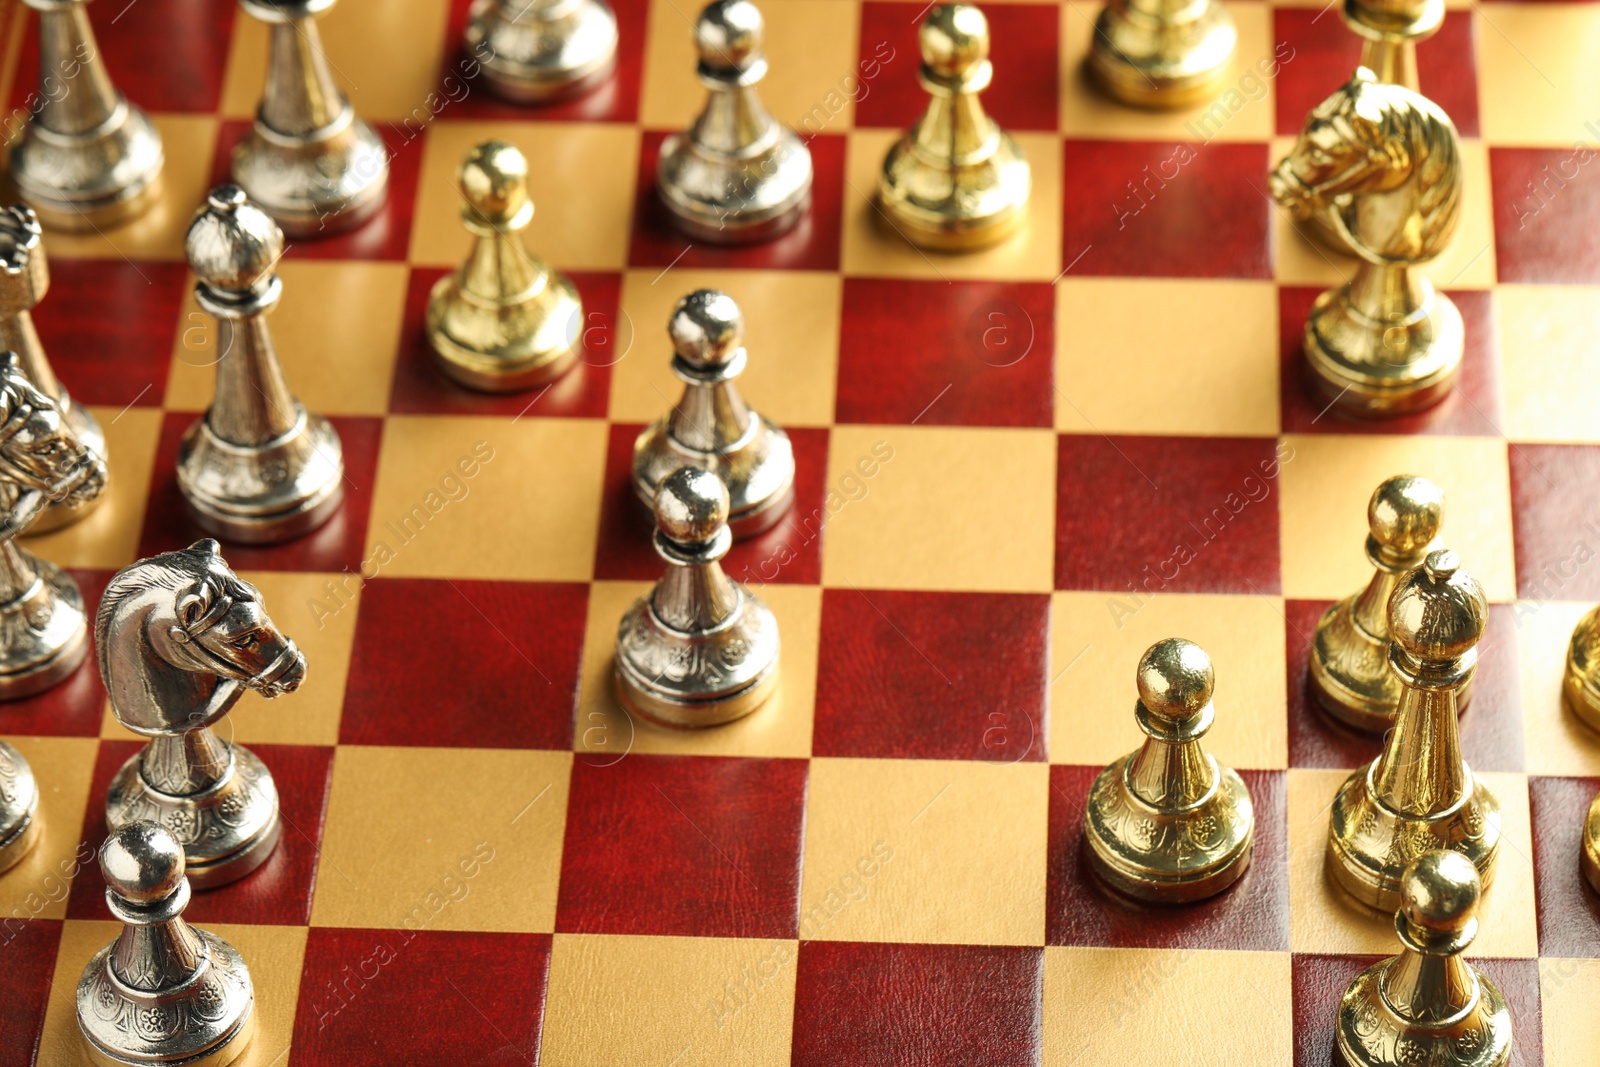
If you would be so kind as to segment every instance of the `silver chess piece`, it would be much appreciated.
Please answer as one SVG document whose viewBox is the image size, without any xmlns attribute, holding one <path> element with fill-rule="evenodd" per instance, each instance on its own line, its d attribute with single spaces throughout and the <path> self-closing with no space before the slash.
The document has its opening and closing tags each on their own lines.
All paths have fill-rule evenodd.
<svg viewBox="0 0 1600 1067">
<path fill-rule="evenodd" d="M 638 599 L 623 616 L 617 632 L 615 674 L 620 699 L 628 710 L 673 727 L 704 727 L 726 723 L 755 711 L 776 688 L 780 644 L 777 620 L 765 603 L 747 588 L 727 577 L 719 562 L 730 547 L 727 491 L 719 477 L 697 468 L 684 467 L 665 479 L 656 497 L 656 551 L 667 563 L 666 573 L 649 594 Z"/>
<path fill-rule="evenodd" d="M 190 879 L 201 889 L 242 878 L 268 858 L 280 835 L 277 792 L 270 770 L 248 749 L 218 737 L 212 728 L 248 690 L 272 698 L 295 691 L 306 675 L 306 661 L 294 642 L 275 627 L 256 588 L 238 578 L 222 557 L 217 542 L 207 539 L 183 549 L 140 560 L 117 573 L 107 587 L 94 625 L 98 664 L 113 713 L 125 729 L 151 740 L 116 773 L 106 794 L 107 826 L 114 831 L 145 819 L 160 824 L 182 843 Z"/>
<path fill-rule="evenodd" d="M 771 239 L 794 227 L 808 207 L 813 175 L 810 153 L 794 132 L 775 120 L 760 102 L 755 87 L 768 70 L 761 48 L 764 23 L 758 8 L 748 0 L 716 0 L 701 11 L 694 29 L 699 58 L 696 72 L 708 92 L 707 103 L 687 131 L 669 137 L 661 144 L 656 187 L 677 227 L 690 237 L 718 244 L 743 244 Z"/>
<path fill-rule="evenodd" d="M 31 768 L 24 756 L 9 744 L 0 739 L 0 873 L 9 869 L 26 857 L 37 842 L 41 832 L 42 821 L 39 815 L 39 791 Z"/>
<path fill-rule="evenodd" d="M 746 538 L 771 527 L 786 513 L 793 501 L 795 462 L 791 443 L 785 432 L 746 404 L 734 382 L 747 363 L 741 310 L 732 298 L 717 290 L 697 290 L 679 300 L 667 327 L 674 347 L 673 372 L 686 385 L 681 398 L 672 410 L 642 431 L 634 445 L 633 482 L 636 493 L 646 506 L 655 507 L 658 487 L 674 471 L 687 465 L 710 471 L 723 480 L 730 499 L 728 524 L 736 540 Z"/>
<path fill-rule="evenodd" d="M 335 0 L 239 0 L 244 12 L 269 25 L 269 52 L 266 85 L 252 129 L 233 151 L 232 178 L 292 236 L 326 235 L 349 229 L 373 215 L 385 200 L 389 173 L 387 146 L 365 121 L 360 119 L 334 79 L 314 18 L 331 8 Z"/>
<path fill-rule="evenodd" d="M 62 569 L 19 548 L 14 540 L 31 526 L 53 501 L 79 507 L 100 493 L 106 484 L 105 461 L 76 438 L 54 403 L 28 380 L 15 353 L 0 353 L 0 699 L 17 699 L 44 691 L 74 672 L 87 651 L 87 619 L 82 596 L 74 580 Z"/>
<path fill-rule="evenodd" d="M 289 390 L 264 318 L 279 302 L 283 284 L 274 269 L 284 241 L 278 226 L 235 185 L 215 188 L 187 231 L 185 250 L 196 281 L 195 292 L 200 308 L 218 320 L 216 392 L 210 409 L 188 429 L 179 447 L 177 479 L 195 522 L 209 533 L 244 543 L 270 543 L 297 537 L 324 523 L 343 502 L 343 450 L 337 432 L 326 420 L 306 410 Z"/>
<path fill-rule="evenodd" d="M 31 311 L 43 298 L 49 286 L 49 273 L 40 224 L 34 211 L 22 203 L 0 210 L 0 348 L 16 352 L 24 375 L 57 404 L 65 424 L 79 441 L 102 458 L 107 456 L 105 434 L 91 412 L 74 402 L 56 376 L 32 322 Z M 63 503 L 50 504 L 28 532 L 44 533 L 59 529 L 85 516 L 104 495 L 103 493 L 76 507 Z"/>
<path fill-rule="evenodd" d="M 518 103 L 544 103 L 579 95 L 596 87 L 614 71 L 618 38 L 616 17 L 604 0 L 476 0 L 469 9 L 464 35 L 467 52 L 481 63 L 486 81 L 499 95 Z"/>
<path fill-rule="evenodd" d="M 164 157 L 160 133 L 143 111 L 129 103 L 112 82 L 98 49 L 86 10 L 86 0 L 25 0 L 39 15 L 40 71 L 39 106 L 11 151 L 10 172 L 19 193 L 50 227 L 70 231 L 90 231 L 121 223 L 146 211 L 158 194 Z"/>
<path fill-rule="evenodd" d="M 183 848 L 168 831 L 151 822 L 133 822 L 112 832 L 98 853 L 109 911 L 124 925 L 116 940 L 100 949 L 85 966 L 75 992 L 77 1020 L 90 1060 L 101 1067 L 150 1067 L 181 1064 L 185 1067 L 222 1067 L 237 1060 L 253 1036 L 256 1024 L 253 983 L 244 959 L 234 947 L 215 933 L 189 926 L 182 916 L 191 896 Z"/>
</svg>

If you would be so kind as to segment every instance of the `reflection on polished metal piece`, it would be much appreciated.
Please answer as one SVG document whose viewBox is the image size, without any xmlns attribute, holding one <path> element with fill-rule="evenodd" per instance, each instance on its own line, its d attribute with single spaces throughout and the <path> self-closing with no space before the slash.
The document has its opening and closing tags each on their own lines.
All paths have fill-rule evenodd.
<svg viewBox="0 0 1600 1067">
<path fill-rule="evenodd" d="M 654 507 L 659 486 L 674 471 L 687 465 L 710 471 L 723 480 L 730 499 L 728 523 L 734 538 L 742 539 L 768 529 L 787 512 L 793 501 L 795 462 L 791 441 L 783 430 L 747 406 L 734 381 L 746 366 L 742 313 L 732 298 L 717 290 L 697 290 L 680 299 L 667 326 L 674 347 L 673 372 L 686 384 L 681 399 L 669 412 L 641 432 L 634 444 L 633 481 L 635 492 L 646 505 Z"/>
<path fill-rule="evenodd" d="M 474 241 L 462 268 L 440 279 L 432 289 L 427 309 L 426 332 L 444 373 L 466 387 L 493 392 L 515 391 L 553 380 L 571 368 L 579 357 L 583 317 L 581 298 L 570 280 L 527 251 L 521 235 L 535 211 L 526 189 L 527 164 L 522 152 L 508 144 L 489 140 L 474 147 L 461 165 L 458 179 L 466 201 L 460 217 Z"/>
<path fill-rule="evenodd" d="M 1085 67 L 1095 86 L 1122 103 L 1151 108 L 1180 108 L 1199 103 L 1218 92 L 1231 71 L 1238 38 L 1235 22 L 1220 0 L 1110 0 L 1098 15 Z"/>
<path fill-rule="evenodd" d="M 157 196 L 164 159 L 160 133 L 143 111 L 129 103 L 111 81 L 85 10 L 86 0 L 24 0 L 39 15 L 40 69 L 39 105 L 10 154 L 10 173 L 18 192 L 51 228 L 86 232 L 113 226 L 143 213 Z"/>
<path fill-rule="evenodd" d="M 1600 730 L 1600 605 L 1584 615 L 1574 628 L 1569 645 L 1564 674 L 1564 693 L 1568 706 L 1578 718 L 1596 730 Z"/>
<path fill-rule="evenodd" d="M 467 53 L 482 66 L 485 81 L 500 95 L 519 103 L 543 103 L 578 95 L 592 89 L 609 77 L 614 69 L 618 36 L 616 16 L 603 0 L 475 0 L 468 12 L 464 38 Z"/>
<path fill-rule="evenodd" d="M 236 880 L 258 867 L 276 846 L 280 831 L 277 790 L 268 768 L 248 749 L 219 738 L 212 728 L 248 690 L 270 698 L 294 691 L 304 679 L 307 663 L 294 642 L 273 626 L 257 589 L 237 577 L 222 557 L 217 542 L 207 539 L 182 549 L 138 561 L 112 577 L 94 622 L 97 659 L 112 710 L 123 727 L 151 740 L 116 773 L 106 794 L 107 824 L 112 831 L 141 820 L 155 821 L 180 841 L 194 886 L 208 888 Z"/>
<path fill-rule="evenodd" d="M 1455 385 L 1464 349 L 1464 325 L 1458 308 L 1414 269 L 1445 251 L 1459 219 L 1463 177 L 1458 136 L 1450 119 L 1436 105 L 1409 89 L 1377 82 L 1371 71 L 1361 67 L 1347 84 L 1313 110 L 1295 146 L 1270 175 L 1273 197 L 1299 222 L 1320 216 L 1350 250 L 1364 260 L 1348 283 L 1319 296 L 1304 331 L 1304 354 L 1317 387 L 1331 405 L 1356 416 L 1387 416 L 1420 410 L 1441 401 Z"/>
<path fill-rule="evenodd" d="M 638 599 L 623 616 L 618 629 L 615 653 L 615 677 L 620 698 L 626 709 L 668 726 L 705 727 L 729 722 L 755 711 L 776 689 L 780 646 L 777 620 L 765 603 L 747 588 L 727 577 L 719 562 L 730 547 L 727 491 L 716 474 L 685 466 L 664 480 L 656 498 L 656 550 L 667 563 L 666 573 L 649 594 Z"/>
<path fill-rule="evenodd" d="M 198 526 L 221 537 L 247 543 L 271 543 L 299 536 L 324 523 L 343 500 L 342 442 L 331 425 L 302 406 L 287 386 L 264 316 L 278 304 L 283 285 L 274 270 L 284 240 L 276 224 L 235 185 L 215 188 L 187 231 L 185 250 L 196 281 L 195 292 L 199 307 L 217 319 L 215 396 L 209 411 L 187 429 L 178 450 L 178 484 Z"/>
<path fill-rule="evenodd" d="M 1172 903 L 1193 901 L 1219 893 L 1243 875 L 1251 860 L 1254 836 L 1253 803 L 1247 786 L 1234 770 L 1222 766 L 1199 743 L 1214 721 L 1212 660 L 1199 646 L 1183 639 L 1166 639 L 1147 649 L 1138 666 L 1135 718 L 1148 737 L 1140 749 L 1112 763 L 1096 779 L 1085 806 L 1084 835 L 1087 854 L 1097 874 L 1118 891 L 1141 900 Z"/>
<path fill-rule="evenodd" d="M 87 620 L 82 596 L 74 580 L 56 565 L 36 557 L 17 546 L 14 539 L 29 528 L 53 501 L 81 507 L 103 491 L 107 479 L 104 459 L 77 439 L 55 404 L 26 378 L 15 352 L 0 353 L 0 699 L 18 699 L 44 691 L 74 672 L 87 651 Z"/>
<path fill-rule="evenodd" d="M 327 235 L 354 227 L 376 212 L 386 196 L 389 172 L 387 146 L 359 116 L 334 81 L 314 18 L 332 7 L 335 0 L 239 0 L 244 11 L 270 26 L 266 87 L 251 130 L 234 148 L 231 177 L 293 237 Z"/>
<path fill-rule="evenodd" d="M 39 815 L 39 791 L 31 767 L 19 751 L 0 739 L 0 873 L 13 867 L 29 853 L 40 836 L 42 821 Z"/>
<path fill-rule="evenodd" d="M 1587 881 L 1596 893 L 1600 893 L 1600 794 L 1597 794 L 1589 809 L 1583 826 L 1580 862 Z"/>
<path fill-rule="evenodd" d="M 1505 998 L 1492 980 L 1461 957 L 1476 935 L 1482 886 L 1475 866 L 1457 851 L 1437 850 L 1424 853 L 1406 866 L 1399 884 L 1394 925 L 1402 946 L 1401 954 L 1368 967 L 1347 986 L 1338 1008 L 1335 1039 L 1340 1061 L 1350 1067 L 1406 1067 L 1423 1064 L 1448 1064 L 1452 1067 L 1501 1067 L 1510 1061 L 1513 1042 L 1512 1020 Z"/>
<path fill-rule="evenodd" d="M 991 84 L 989 27 L 980 9 L 963 3 L 934 6 L 921 24 L 919 81 L 930 97 L 926 112 L 886 154 L 878 179 L 878 204 L 891 227 L 913 244 L 932 250 L 963 250 L 990 245 L 1013 235 L 1025 222 L 1032 175 L 1023 151 L 986 113 L 977 95 Z"/>
<path fill-rule="evenodd" d="M 191 896 L 183 849 L 168 829 L 142 820 L 115 829 L 100 849 L 100 869 L 107 884 L 106 903 L 114 918 L 125 924 L 119 937 L 92 956 L 78 982 L 75 999 L 78 1023 L 91 1061 L 102 1067 L 178 1065 L 185 1067 L 222 1067 L 237 1060 L 253 1036 L 255 1024 L 253 982 L 243 958 L 231 944 L 211 932 L 189 926 L 182 916 Z"/>
<path fill-rule="evenodd" d="M 716 0 L 702 10 L 694 27 L 699 79 L 708 90 L 707 103 L 687 131 L 667 137 L 661 145 L 656 188 L 677 227 L 692 238 L 719 244 L 743 244 L 771 239 L 791 229 L 804 216 L 809 202 L 813 173 L 810 152 L 794 133 L 771 117 L 754 89 L 768 69 L 762 50 L 763 18 L 751 0 Z"/>
<path fill-rule="evenodd" d="M 68 429 L 84 446 L 104 459 L 107 455 L 105 436 L 95 417 L 84 407 L 74 404 L 63 385 L 57 379 L 32 322 L 30 311 L 43 299 L 49 285 L 49 274 L 40 225 L 33 210 L 19 203 L 0 211 L 0 349 L 16 351 L 22 371 L 38 389 L 55 402 Z M 78 506 L 53 502 L 27 532 L 31 534 L 44 533 L 59 529 L 85 516 L 103 496 L 103 492 Z"/>
<path fill-rule="evenodd" d="M 1393 728 L 1378 759 L 1345 779 L 1332 805 L 1328 846 L 1328 868 L 1337 883 L 1364 904 L 1386 911 L 1399 907 L 1401 877 L 1407 865 L 1423 853 L 1441 848 L 1455 849 L 1473 862 L 1487 887 L 1492 881 L 1502 836 L 1499 800 L 1463 761 L 1458 730 L 1457 691 L 1471 679 L 1478 659 L 1476 647 L 1485 627 L 1487 607 L 1481 585 L 1461 567 L 1454 551 L 1431 551 L 1422 565 L 1404 575 L 1389 602 L 1390 662 L 1403 685 Z"/>
<path fill-rule="evenodd" d="M 1328 608 L 1318 623 L 1309 658 L 1311 683 L 1322 708 L 1330 715 L 1358 729 L 1381 734 L 1393 725 L 1402 687 L 1400 679 L 1389 666 L 1388 600 L 1404 574 L 1422 564 L 1439 534 L 1443 508 L 1443 491 L 1429 480 L 1413 475 L 1396 475 L 1380 484 L 1369 501 L 1366 555 L 1375 572 L 1365 588 Z M 1465 707 L 1468 686 L 1458 694 L 1458 705 Z"/>
</svg>

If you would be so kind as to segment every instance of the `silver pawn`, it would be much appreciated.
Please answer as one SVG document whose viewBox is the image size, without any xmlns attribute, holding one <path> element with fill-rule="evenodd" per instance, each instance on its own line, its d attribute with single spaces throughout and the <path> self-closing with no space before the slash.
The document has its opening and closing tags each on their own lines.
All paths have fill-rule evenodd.
<svg viewBox="0 0 1600 1067">
<path fill-rule="evenodd" d="M 196 302 L 218 321 L 216 391 L 210 410 L 187 430 L 178 450 L 177 481 L 198 526 L 221 537 L 245 543 L 272 543 L 299 536 L 321 525 L 336 511 L 343 499 L 342 445 L 334 427 L 302 406 L 287 386 L 264 316 L 278 304 L 283 285 L 273 269 L 282 252 L 283 236 L 277 225 L 235 185 L 216 187 L 187 230 L 185 250 L 196 281 Z"/>
<path fill-rule="evenodd" d="M 376 212 L 385 199 L 389 172 L 387 146 L 359 116 L 335 82 L 314 19 L 332 6 L 335 0 L 239 0 L 245 12 L 270 26 L 269 51 L 266 86 L 251 132 L 234 148 L 231 177 L 292 236 L 327 235 L 354 227 Z"/>
<path fill-rule="evenodd" d="M 469 9 L 464 35 L 467 51 L 481 63 L 486 81 L 501 96 L 519 103 L 542 103 L 579 95 L 599 85 L 614 71 L 618 36 L 616 17 L 604 0 L 476 0 Z"/>
<path fill-rule="evenodd" d="M 125 925 L 116 940 L 100 949 L 87 964 L 76 987 L 76 1016 L 91 1062 L 109 1067 L 169 1065 L 219 1067 L 237 1060 L 256 1030 L 253 983 L 244 959 L 231 944 L 211 932 L 189 926 L 181 916 L 191 896 L 182 848 L 170 833 L 151 822 L 135 822 L 112 833 L 98 853 L 110 912 Z"/>
<path fill-rule="evenodd" d="M 27 856 L 40 836 L 42 821 L 38 815 L 39 792 L 32 770 L 24 756 L 9 744 L 0 739 L 0 872 L 10 869 Z"/>
<path fill-rule="evenodd" d="M 675 351 L 671 367 L 686 389 L 672 410 L 641 432 L 634 445 L 633 484 L 638 497 L 648 506 L 654 506 L 658 487 L 678 467 L 691 466 L 715 473 L 725 484 L 730 500 L 728 523 L 735 539 L 744 539 L 773 526 L 792 505 L 795 469 L 793 450 L 786 432 L 747 406 L 734 382 L 747 363 L 741 310 L 732 298 L 718 290 L 693 291 L 678 302 L 667 326 Z"/>
<path fill-rule="evenodd" d="M 792 228 L 806 212 L 814 173 L 809 150 L 792 131 L 771 118 L 754 89 L 768 69 L 761 48 L 764 22 L 758 8 L 748 0 L 716 0 L 701 11 L 695 27 L 699 79 L 710 92 L 704 108 L 686 132 L 668 137 L 661 145 L 657 178 L 658 191 L 678 228 L 691 237 L 717 244 L 741 244 L 771 239 Z"/>
<path fill-rule="evenodd" d="M 146 211 L 158 193 L 164 157 L 160 134 L 144 112 L 129 103 L 112 82 L 98 49 L 85 8 L 86 0 L 24 0 L 39 13 L 40 69 L 39 108 L 10 153 L 10 172 L 19 193 L 51 227 L 69 231 L 89 231 L 117 224 Z"/>
<path fill-rule="evenodd" d="M 668 726 L 705 727 L 729 722 L 755 711 L 776 688 L 780 646 L 777 620 L 765 603 L 747 588 L 728 578 L 718 562 L 730 548 L 727 491 L 720 479 L 706 471 L 685 466 L 665 479 L 656 497 L 656 550 L 667 563 L 666 573 L 649 594 L 636 600 L 619 624 L 615 653 L 615 679 L 622 703 L 629 710 Z"/>
<path fill-rule="evenodd" d="M 34 211 L 22 203 L 0 210 L 0 348 L 17 352 L 21 369 L 32 383 L 55 402 L 67 427 L 86 448 L 103 458 L 107 455 L 104 432 L 88 409 L 73 403 L 67 391 L 55 375 L 31 319 L 31 309 L 38 305 L 49 288 L 49 273 L 40 224 Z M 105 494 L 100 494 L 82 505 L 51 504 L 28 531 L 29 535 L 57 530 L 85 516 Z"/>
</svg>

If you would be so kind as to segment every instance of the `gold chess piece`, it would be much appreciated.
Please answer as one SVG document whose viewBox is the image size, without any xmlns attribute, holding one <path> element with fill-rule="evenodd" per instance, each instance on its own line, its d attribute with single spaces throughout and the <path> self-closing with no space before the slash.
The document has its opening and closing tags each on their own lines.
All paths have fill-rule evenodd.
<svg viewBox="0 0 1600 1067">
<path fill-rule="evenodd" d="M 1342 1062 L 1350 1067 L 1403 1067 L 1414 1064 L 1449 1064 L 1453 1067 L 1502 1067 L 1510 1061 L 1513 1041 L 1512 1021 L 1505 998 L 1492 980 L 1461 957 L 1479 931 L 1476 915 L 1483 889 L 1474 864 L 1456 851 L 1436 850 L 1424 853 L 1407 866 L 1400 881 L 1395 926 L 1403 951 L 1366 969 L 1349 984 L 1339 1003 L 1335 1041 Z"/>
<path fill-rule="evenodd" d="M 30 851 L 40 838 L 42 821 L 39 815 L 39 788 L 28 761 L 18 750 L 0 739 L 0 873 L 18 864 Z"/>
<path fill-rule="evenodd" d="M 1236 24 L 1220 0 L 1109 0 L 1098 16 L 1085 65 L 1092 82 L 1106 94 L 1122 103 L 1149 108 L 1180 108 L 1197 103 L 1216 93 L 1230 72 L 1237 43 Z"/>
<path fill-rule="evenodd" d="M 992 81 L 989 28 L 983 13 L 975 6 L 960 3 L 935 6 L 925 17 L 919 35 L 922 60 L 918 78 L 930 97 L 927 110 L 887 154 L 878 178 L 878 201 L 890 225 L 914 245 L 933 250 L 962 250 L 991 245 L 1012 235 L 1024 224 L 1031 185 L 1030 167 L 1020 147 L 985 112 L 978 96 Z"/>
<path fill-rule="evenodd" d="M 551 381 L 568 371 L 578 359 L 583 318 L 582 300 L 570 280 L 527 251 L 521 236 L 535 212 L 526 187 L 527 161 L 517 147 L 489 140 L 474 147 L 461 165 L 459 179 L 465 202 L 461 214 L 463 224 L 473 236 L 472 248 L 460 269 L 436 282 L 429 299 L 425 329 L 443 372 L 464 386 L 490 392 L 511 392 Z"/>
<path fill-rule="evenodd" d="M 1322 708 L 1333 717 L 1360 730 L 1381 734 L 1393 725 L 1402 685 L 1389 663 L 1388 603 L 1403 574 L 1422 564 L 1438 535 L 1442 518 L 1443 492 L 1435 483 L 1415 475 L 1396 475 L 1380 484 L 1369 501 L 1366 554 L 1375 571 L 1365 588 L 1328 608 L 1319 621 L 1309 654 L 1311 683 Z M 1464 707 L 1466 690 L 1461 690 L 1460 702 Z"/>
<path fill-rule="evenodd" d="M 1362 903 L 1387 912 L 1399 906 L 1401 881 L 1406 866 L 1419 855 L 1442 847 L 1457 850 L 1473 862 L 1487 888 L 1492 880 L 1502 837 L 1499 800 L 1463 761 L 1458 730 L 1458 692 L 1472 678 L 1488 610 L 1482 589 L 1450 550 L 1431 551 L 1421 566 L 1404 575 L 1389 602 L 1390 662 L 1402 685 L 1394 726 L 1379 757 L 1347 778 L 1332 803 L 1327 865 L 1336 882 Z"/>
<path fill-rule="evenodd" d="M 1188 902 L 1214 895 L 1235 882 L 1246 871 L 1253 851 L 1253 806 L 1248 788 L 1234 770 L 1221 766 L 1199 743 L 1214 721 L 1212 660 L 1199 646 L 1182 639 L 1166 639 L 1150 647 L 1140 660 L 1137 675 L 1139 698 L 1133 713 L 1147 738 L 1141 748 L 1109 765 L 1096 779 L 1086 803 L 1084 838 L 1092 866 L 1107 883 L 1131 897 L 1156 902 Z"/>
<path fill-rule="evenodd" d="M 1568 705 L 1578 718 L 1594 729 L 1600 730 L 1600 605 L 1591 610 L 1578 622 L 1572 634 L 1564 674 L 1564 694 Z"/>
<path fill-rule="evenodd" d="M 1415 269 L 1443 253 L 1458 224 L 1463 177 L 1458 136 L 1451 120 L 1436 105 L 1409 89 L 1377 81 L 1372 71 L 1361 67 L 1347 84 L 1314 108 L 1293 150 L 1275 167 L 1270 182 L 1274 198 L 1299 222 L 1318 218 L 1363 262 L 1348 283 L 1320 295 L 1306 323 L 1303 350 L 1314 381 L 1329 403 L 1356 416 L 1387 416 L 1420 410 L 1441 401 L 1455 385 L 1464 349 L 1464 325 L 1458 308 Z"/>
<path fill-rule="evenodd" d="M 1600 794 L 1597 794 L 1588 811 L 1584 824 L 1582 836 L 1581 867 L 1587 880 L 1597 893 L 1600 893 Z"/>
</svg>

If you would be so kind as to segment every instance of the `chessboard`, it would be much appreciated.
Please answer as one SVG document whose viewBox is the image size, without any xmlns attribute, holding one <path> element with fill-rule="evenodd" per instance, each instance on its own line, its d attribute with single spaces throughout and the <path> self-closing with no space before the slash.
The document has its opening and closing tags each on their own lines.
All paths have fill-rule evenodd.
<svg viewBox="0 0 1600 1067">
<path fill-rule="evenodd" d="M 310 661 L 303 689 L 271 704 L 250 695 L 221 729 L 270 765 L 282 796 L 282 846 L 255 875 L 194 897 L 186 917 L 234 943 L 255 977 L 259 1031 L 242 1064 L 257 1065 L 877 1065 L 1328 1064 L 1337 997 L 1362 966 L 1397 949 L 1391 921 L 1343 899 L 1323 872 L 1328 809 L 1338 782 L 1379 748 L 1312 711 L 1305 654 L 1319 612 L 1366 582 L 1365 502 L 1386 475 L 1423 473 L 1447 490 L 1445 535 L 1493 601 L 1462 744 L 1505 807 L 1505 845 L 1470 954 L 1509 996 L 1519 1065 L 1592 1063 L 1600 1032 L 1600 903 L 1578 873 L 1580 817 L 1600 785 L 1600 740 L 1562 709 L 1558 688 L 1570 628 L 1600 594 L 1600 169 L 1587 170 L 1600 137 L 1600 5 L 1457 1 L 1419 55 L 1421 84 L 1464 136 L 1463 225 L 1429 274 L 1461 307 L 1469 337 L 1460 388 L 1432 412 L 1363 424 L 1331 412 L 1303 383 L 1298 338 L 1310 301 L 1352 268 L 1304 239 L 1268 198 L 1267 174 L 1315 103 L 1350 76 L 1360 47 L 1332 4 L 1235 1 L 1239 70 L 1214 105 L 1175 114 L 1139 113 L 1102 101 L 1081 80 L 1094 4 L 988 2 L 995 76 L 984 102 L 1032 160 L 1035 193 L 1023 235 L 973 255 L 924 254 L 885 235 L 869 196 L 884 149 L 918 112 L 917 1 L 766 0 L 769 108 L 806 138 L 817 170 L 810 215 L 776 242 L 733 251 L 676 237 L 650 189 L 659 144 L 700 106 L 686 0 L 614 0 L 622 31 L 617 75 L 589 97 L 536 110 L 496 102 L 459 53 L 465 0 L 343 0 L 320 22 L 327 53 L 348 96 L 391 147 L 392 189 L 382 213 L 350 235 L 290 241 L 272 327 L 291 387 L 343 435 L 347 502 L 327 527 L 278 548 L 223 547 Z M 181 236 L 253 115 L 266 61 L 263 29 L 223 0 L 103 0 L 91 12 L 112 76 L 161 128 L 168 156 L 162 202 L 137 222 L 98 234 L 46 237 L 53 286 L 33 316 L 60 378 L 108 430 L 112 485 L 95 514 L 28 547 L 71 569 L 92 605 L 117 567 L 194 540 L 173 475 L 178 437 L 211 398 L 216 326 L 193 302 Z M 608 673 L 618 617 L 660 572 L 628 476 L 633 437 L 676 399 L 664 324 L 676 298 L 702 285 L 732 293 L 748 317 L 744 396 L 792 435 L 800 469 L 793 512 L 725 562 L 776 611 L 785 641 L 779 694 L 756 715 L 713 731 L 666 732 L 621 712 Z M 43 789 L 43 844 L 0 882 L 0 1065 L 81 1063 L 72 992 L 86 960 L 114 934 L 96 862 L 108 779 L 137 743 L 111 719 L 93 661 L 54 691 L 0 708 L 0 733 L 29 758 Z M 1215 659 L 1217 718 L 1207 748 L 1247 780 L 1259 818 L 1254 865 L 1228 893 L 1189 907 L 1136 907 L 1097 886 L 1079 851 L 1084 796 L 1100 767 L 1136 746 L 1134 669 L 1143 648 L 1167 635 L 1193 638 Z M 528 245 L 575 280 L 586 306 L 584 362 L 550 388 L 499 398 L 462 391 L 435 371 L 421 325 L 428 290 L 467 250 L 453 174 L 470 145 L 493 135 L 526 152 L 536 210 Z M 24 118 L 37 80 L 32 13 L 3 0 L 0 100 Z"/>
</svg>

